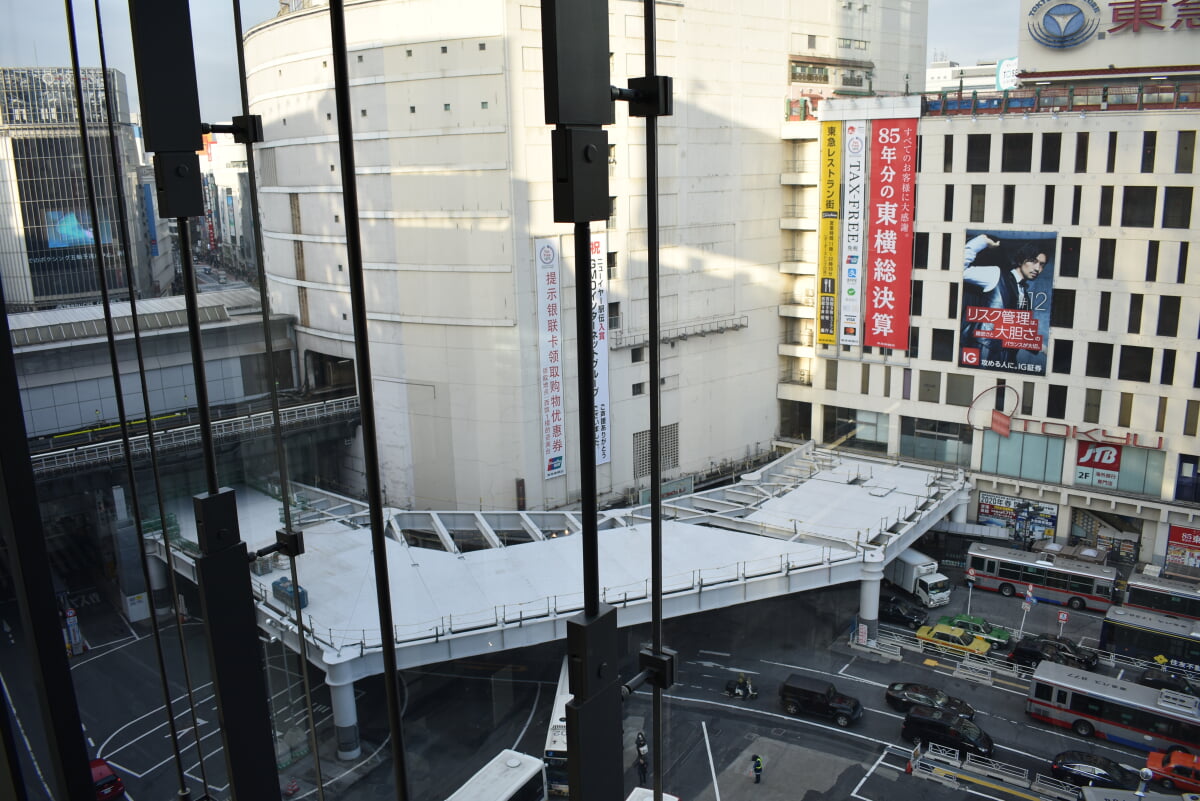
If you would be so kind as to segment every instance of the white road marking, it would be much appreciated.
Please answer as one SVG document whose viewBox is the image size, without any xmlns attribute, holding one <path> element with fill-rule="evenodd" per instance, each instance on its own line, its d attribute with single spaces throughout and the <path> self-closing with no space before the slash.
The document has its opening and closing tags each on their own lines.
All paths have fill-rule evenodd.
<svg viewBox="0 0 1200 801">
<path fill-rule="evenodd" d="M 725 657 L 729 657 L 732 655 L 730 653 L 720 652 L 700 649 L 697 653 L 715 656 Z"/>
<path fill-rule="evenodd" d="M 702 728 L 707 752 L 710 765 L 710 771 L 712 778 L 712 784 L 715 795 L 715 801 L 720 801 L 720 794 L 710 742 L 707 730 L 706 722 L 702 720 Z"/>
</svg>

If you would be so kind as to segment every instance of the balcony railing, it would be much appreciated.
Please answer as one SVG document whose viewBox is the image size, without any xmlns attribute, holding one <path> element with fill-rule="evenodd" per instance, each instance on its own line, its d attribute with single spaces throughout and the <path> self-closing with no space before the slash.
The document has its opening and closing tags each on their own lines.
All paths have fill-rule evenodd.
<svg viewBox="0 0 1200 801">
<path fill-rule="evenodd" d="M 923 94 L 922 111 L 925 116 L 943 116 L 973 114 L 1088 112 L 1200 108 L 1200 82 L 1168 83 L 1163 80 L 1144 83 L 1088 87 L 1056 86 L 1014 89 L 1001 92 L 969 92 L 949 91 Z"/>
<path fill-rule="evenodd" d="M 815 160 L 785 160 L 784 165 L 784 172 L 791 173 L 815 172 L 819 166 L 819 161 Z"/>
<path fill-rule="evenodd" d="M 687 339 L 692 336 L 705 336 L 748 327 L 748 316 L 743 315 L 707 318 L 667 328 L 662 329 L 660 342 L 665 343 Z M 609 333 L 609 346 L 613 349 L 642 346 L 649 342 L 649 329 L 633 329 L 625 330 L 611 329 Z"/>
</svg>

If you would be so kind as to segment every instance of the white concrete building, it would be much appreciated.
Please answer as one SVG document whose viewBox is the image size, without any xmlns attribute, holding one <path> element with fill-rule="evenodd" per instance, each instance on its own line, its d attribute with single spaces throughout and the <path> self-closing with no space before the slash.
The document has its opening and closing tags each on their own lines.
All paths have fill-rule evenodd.
<svg viewBox="0 0 1200 801">
<path fill-rule="evenodd" d="M 552 221 L 549 131 L 543 115 L 540 14 L 538 5 L 485 0 L 448 4 L 420 0 L 368 0 L 347 6 L 353 117 L 382 465 L 389 504 L 427 508 L 556 507 L 578 499 L 572 358 L 566 368 L 567 476 L 545 479 L 534 238 L 556 238 L 564 255 L 573 253 L 569 228 Z M 661 121 L 662 292 L 664 465 L 667 479 L 729 473 L 727 466 L 768 451 L 775 436 L 785 241 L 780 222 L 785 158 L 777 127 L 797 89 L 796 55 L 862 62 L 834 80 L 845 91 L 904 91 L 904 76 L 924 70 L 925 2 L 831 3 L 802 11 L 775 4 L 659 4 L 659 73 L 675 77 L 675 115 Z M 252 113 L 262 114 L 267 139 L 258 152 L 267 273 L 274 309 L 297 316 L 304 380 L 310 387 L 353 381 L 350 310 L 327 13 L 317 7 L 292 11 L 254 28 L 246 38 Z M 606 235 L 611 460 L 598 468 L 601 500 L 620 501 L 648 483 L 647 341 L 644 128 L 621 106 L 609 131 L 612 208 Z M 620 85 L 643 73 L 642 4 L 620 1 L 611 6 L 612 83 Z M 561 320 L 563 331 L 574 331 L 573 308 Z M 347 456 L 346 484 L 359 467 Z M 569 286 L 572 266 L 566 257 L 562 272 Z"/>
</svg>

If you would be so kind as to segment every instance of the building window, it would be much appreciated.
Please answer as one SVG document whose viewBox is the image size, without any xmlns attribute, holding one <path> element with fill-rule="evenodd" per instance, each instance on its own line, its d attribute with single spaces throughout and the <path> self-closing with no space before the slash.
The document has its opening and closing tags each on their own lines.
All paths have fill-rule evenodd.
<svg viewBox="0 0 1200 801">
<path fill-rule="evenodd" d="M 1077 237 L 1062 237 L 1058 269 L 1058 274 L 1063 277 L 1078 277 L 1079 273 L 1081 239 Z M 1057 291 L 1054 298 L 1057 303 Z"/>
<path fill-rule="evenodd" d="M 1070 328 L 1074 327 L 1075 289 L 1055 288 L 1051 311 L 1051 319 L 1049 324 L 1053 327 Z"/>
<path fill-rule="evenodd" d="M 1106 172 L 1111 173 L 1115 172 L 1115 166 L 1117 146 L 1118 134 L 1116 131 L 1110 131 L 1108 137 L 1108 142 L 1106 162 Z"/>
<path fill-rule="evenodd" d="M 1171 349 L 1165 349 L 1161 352 L 1163 354 L 1160 372 L 1160 384 L 1167 386 L 1172 386 L 1174 382 L 1174 372 L 1176 360 L 1176 351 Z"/>
<path fill-rule="evenodd" d="M 1178 326 L 1181 300 L 1180 296 L 1161 295 L 1159 299 L 1159 307 L 1157 319 L 1156 335 L 1167 337 L 1176 337 L 1178 333 Z"/>
<path fill-rule="evenodd" d="M 1021 414 L 1029 416 L 1033 414 L 1035 395 L 1035 386 L 1033 382 L 1023 382 L 1021 396 Z M 998 396 L 998 403 L 1001 401 Z"/>
<path fill-rule="evenodd" d="M 610 280 L 618 278 L 617 256 L 617 252 L 607 252 L 607 278 Z"/>
<path fill-rule="evenodd" d="M 830 443 L 839 441 L 845 446 L 860 450 L 886 453 L 889 428 L 889 416 L 885 413 L 877 413 L 859 409 L 824 406 L 824 427 L 822 433 L 823 442 Z"/>
<path fill-rule="evenodd" d="M 486 43 L 482 42 L 481 41 L 478 45 L 478 50 L 481 51 L 485 51 L 486 49 Z"/>
<path fill-rule="evenodd" d="M 1175 174 L 1189 174 L 1193 171 L 1196 131 L 1178 131 L 1175 167 Z"/>
<path fill-rule="evenodd" d="M 1189 247 L 1189 242 L 1181 242 L 1179 252 L 1177 266 L 1177 273 L 1176 282 L 1180 284 L 1185 284 L 1187 279 L 1187 270 Z"/>
<path fill-rule="evenodd" d="M 1002 204 L 1002 223 L 1013 223 L 1015 205 L 1015 185 L 1004 185 L 1003 189 Z"/>
<path fill-rule="evenodd" d="M 860 366 L 860 394 L 866 395 L 870 395 L 870 385 L 871 365 L 867 363 L 862 363 Z"/>
<path fill-rule="evenodd" d="M 1053 224 L 1053 217 L 1055 197 L 1055 184 L 1047 184 L 1044 188 L 1043 221 L 1044 226 Z"/>
<path fill-rule="evenodd" d="M 941 377 L 942 373 L 935 371 L 920 370 L 919 375 L 918 400 L 922 402 L 935 403 L 940 403 Z"/>
<path fill-rule="evenodd" d="M 620 307 L 620 302 L 610 302 L 608 305 L 608 323 L 609 329 L 620 329 L 622 325 Z"/>
<path fill-rule="evenodd" d="M 1076 147 L 1074 168 L 1074 172 L 1080 174 L 1087 173 L 1089 142 L 1089 132 L 1077 132 L 1076 137 Z"/>
<path fill-rule="evenodd" d="M 357 56 L 357 63 L 363 63 L 364 56 L 360 54 L 360 55 Z"/>
<path fill-rule="evenodd" d="M 931 357 L 933 360 L 949 362 L 954 361 L 954 331 L 949 329 L 932 329 L 932 342 Z"/>
<path fill-rule="evenodd" d="M 985 217 L 986 195 L 986 185 L 972 185 L 971 188 L 969 218 L 970 222 L 984 222 Z"/>
<path fill-rule="evenodd" d="M 1156 205 L 1157 187 L 1149 186 L 1126 186 L 1123 193 L 1122 214 L 1121 225 L 1127 227 L 1153 227 L 1156 214 Z"/>
<path fill-rule="evenodd" d="M 929 233 L 925 232 L 917 232 L 914 236 L 914 244 L 913 263 L 914 269 L 926 269 L 928 265 L 929 245 Z"/>
<path fill-rule="evenodd" d="M 1141 163 L 1141 173 L 1153 173 L 1155 162 L 1157 132 L 1149 130 L 1143 132 L 1143 139 Z"/>
<path fill-rule="evenodd" d="M 959 298 L 959 286 L 956 282 L 949 285 L 948 303 L 947 318 L 954 319 L 958 316 L 960 311 Z"/>
<path fill-rule="evenodd" d="M 609 209 L 606 227 L 611 230 L 617 228 L 617 198 L 614 196 L 609 196 Z"/>
<path fill-rule="evenodd" d="M 1033 133 L 1013 133 L 1003 135 L 1002 142 L 1001 172 L 1031 172 L 1032 166 Z"/>
<path fill-rule="evenodd" d="M 660 466 L 663 471 L 677 468 L 679 463 L 678 422 L 660 427 Z M 634 433 L 633 448 L 635 479 L 649 476 L 651 472 L 650 447 L 650 430 Z"/>
<path fill-rule="evenodd" d="M 943 233 L 941 240 L 940 269 L 948 272 L 951 268 L 951 233 Z M 961 267 L 961 260 L 959 266 Z"/>
<path fill-rule="evenodd" d="M 948 183 L 944 188 L 944 209 L 943 213 L 944 221 L 949 222 L 953 220 L 954 192 L 954 186 Z"/>
<path fill-rule="evenodd" d="M 1102 393 L 1100 389 L 1088 388 L 1085 392 L 1085 398 L 1083 414 L 1083 418 L 1085 423 L 1095 424 L 1100 422 L 1100 413 Z"/>
<path fill-rule="evenodd" d="M 480 105 L 481 109 L 486 110 L 489 108 L 489 102 L 487 101 L 481 101 Z"/>
<path fill-rule="evenodd" d="M 1067 387 L 1060 385 L 1052 385 L 1048 385 L 1046 417 L 1054 419 L 1065 419 L 1067 402 Z"/>
<path fill-rule="evenodd" d="M 823 359 L 825 371 L 825 390 L 837 391 L 838 375 L 838 369 L 839 361 L 832 359 Z"/>
<path fill-rule="evenodd" d="M 1105 378 L 1110 378 L 1113 360 L 1113 345 L 1109 343 L 1090 342 L 1088 346 L 1085 373 L 1088 377 Z"/>
<path fill-rule="evenodd" d="M 954 136 L 950 134 L 943 135 L 943 172 L 948 173 L 953 172 Z"/>
<path fill-rule="evenodd" d="M 1082 187 L 1078 185 L 1073 187 L 1071 221 L 1071 225 L 1079 225 L 1082 194 Z"/>
<path fill-rule="evenodd" d="M 414 114 L 416 109 L 415 110 L 415 106 L 411 106 L 411 104 L 409 108 L 410 114 Z"/>
<path fill-rule="evenodd" d="M 633 396 L 645 395 L 646 391 L 647 382 L 637 382 L 632 385 L 631 391 Z"/>
<path fill-rule="evenodd" d="M 1127 328 L 1127 333 L 1132 334 L 1139 334 L 1141 326 L 1144 299 L 1144 295 L 1135 293 L 1129 296 L 1129 314 Z"/>
<path fill-rule="evenodd" d="M 946 404 L 969 408 L 974 398 L 974 375 L 970 373 L 951 373 L 947 375 L 946 396 Z"/>
<path fill-rule="evenodd" d="M 413 55 L 413 50 L 411 49 L 406 49 L 406 57 L 412 57 Z"/>
<path fill-rule="evenodd" d="M 1168 399 L 1165 397 L 1159 397 L 1158 410 L 1156 417 L 1155 431 L 1161 433 L 1165 431 L 1165 425 L 1167 414 Z"/>
<path fill-rule="evenodd" d="M 807 49 L 817 49 L 817 35 L 808 34 L 807 37 Z"/>
<path fill-rule="evenodd" d="M 646 347 L 633 347 L 630 352 L 631 356 L 631 363 L 637 363 L 644 362 L 646 358 Z"/>
<path fill-rule="evenodd" d="M 1114 186 L 1102 186 L 1100 194 L 1099 203 L 1098 224 L 1101 226 L 1111 226 L 1112 222 L 1112 214 L 1114 190 Z"/>
<path fill-rule="evenodd" d="M 1146 276 L 1146 282 L 1152 282 L 1157 281 L 1157 273 L 1160 248 L 1160 244 L 1157 240 L 1152 240 L 1147 243 Z"/>
<path fill-rule="evenodd" d="M 1062 133 L 1047 133 L 1042 136 L 1042 148 L 1040 164 L 1040 172 L 1058 172 L 1060 165 Z"/>
<path fill-rule="evenodd" d="M 1200 415 L 1200 401 L 1194 400 L 1187 400 L 1183 430 L 1183 434 L 1187 436 L 1197 436 L 1197 422 Z"/>
<path fill-rule="evenodd" d="M 1130 427 L 1131 423 L 1133 399 L 1134 397 L 1132 393 L 1123 393 L 1120 393 L 1120 402 L 1117 425 L 1126 428 Z"/>
<path fill-rule="evenodd" d="M 1070 340 L 1057 339 L 1054 343 L 1052 366 L 1052 371 L 1056 373 L 1066 374 L 1070 374 L 1072 365 L 1073 347 L 1073 342 Z"/>
<path fill-rule="evenodd" d="M 451 109 L 451 104 L 449 103 L 444 103 L 443 107 L 444 111 L 450 111 Z"/>
<path fill-rule="evenodd" d="M 1099 244 L 1097 263 L 1097 277 L 1103 279 L 1112 279 L 1114 272 L 1116 239 L 1100 239 Z"/>
<path fill-rule="evenodd" d="M 923 290 L 924 282 L 915 279 L 912 283 L 912 291 L 910 301 L 911 316 L 921 316 L 923 313 Z"/>
<path fill-rule="evenodd" d="M 985 173 L 990 171 L 990 134 L 969 134 L 967 138 L 967 155 L 966 172 L 981 172 Z"/>
<path fill-rule="evenodd" d="M 1190 228 L 1192 209 L 1192 187 L 1165 187 L 1164 192 L 1164 205 L 1162 219 L 1162 228 L 1185 229 Z"/>
<path fill-rule="evenodd" d="M 446 46 L 441 46 L 440 51 L 442 54 L 446 54 L 448 51 L 448 47 Z"/>
<path fill-rule="evenodd" d="M 1108 331 L 1111 306 L 1111 300 L 1112 292 L 1100 292 L 1097 327 L 1099 331 Z"/>
<path fill-rule="evenodd" d="M 900 453 L 902 457 L 953 464 L 968 468 L 970 462 L 970 455 L 974 432 L 970 426 L 960 423 L 905 417 L 901 417 Z"/>
<path fill-rule="evenodd" d="M 1153 349 L 1148 347 L 1123 345 L 1120 349 L 1120 356 L 1118 370 L 1118 380 L 1150 382 L 1153 357 Z"/>
<path fill-rule="evenodd" d="M 360 109 L 360 116 L 363 117 L 367 117 L 368 115 L 367 109 L 363 108 L 365 109 Z"/>
</svg>

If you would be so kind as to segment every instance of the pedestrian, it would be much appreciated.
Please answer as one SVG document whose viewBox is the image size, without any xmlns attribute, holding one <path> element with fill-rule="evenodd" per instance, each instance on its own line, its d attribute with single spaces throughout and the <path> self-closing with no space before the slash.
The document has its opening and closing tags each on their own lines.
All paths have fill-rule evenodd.
<svg viewBox="0 0 1200 801">
<path fill-rule="evenodd" d="M 754 754 L 752 757 L 752 762 L 755 779 L 755 783 L 760 783 L 763 769 L 763 762 L 761 756 Z"/>
<path fill-rule="evenodd" d="M 638 773 L 638 780 L 639 786 L 647 786 L 648 770 L 648 761 L 644 755 L 639 754 L 635 762 Z"/>
<path fill-rule="evenodd" d="M 635 744 L 638 754 L 644 757 L 648 752 L 648 744 L 643 732 L 639 731 L 636 736 Z"/>
</svg>

